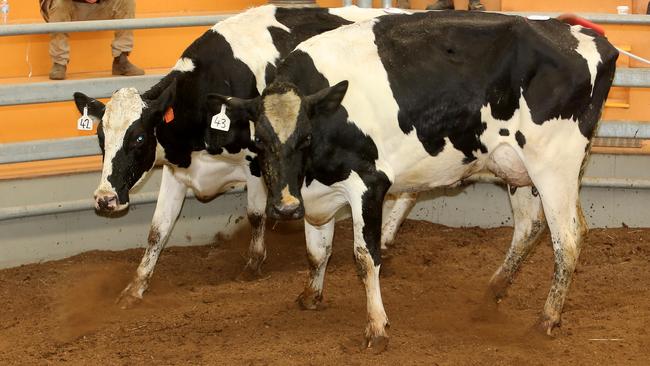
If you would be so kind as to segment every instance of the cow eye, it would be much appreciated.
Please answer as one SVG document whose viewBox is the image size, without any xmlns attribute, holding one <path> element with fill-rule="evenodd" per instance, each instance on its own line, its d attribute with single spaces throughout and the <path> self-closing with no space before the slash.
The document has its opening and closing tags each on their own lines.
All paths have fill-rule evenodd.
<svg viewBox="0 0 650 366">
<path fill-rule="evenodd" d="M 310 146 L 311 140 L 311 135 L 307 135 L 300 143 L 298 147 L 299 149 L 303 149 L 309 146 Z"/>
<path fill-rule="evenodd" d="M 257 145 L 261 145 L 262 143 L 261 139 L 257 136 L 255 136 L 254 141 L 255 144 Z"/>
<path fill-rule="evenodd" d="M 137 143 L 141 143 L 143 142 L 145 138 L 144 135 L 140 135 L 136 137 L 136 141 Z"/>
</svg>

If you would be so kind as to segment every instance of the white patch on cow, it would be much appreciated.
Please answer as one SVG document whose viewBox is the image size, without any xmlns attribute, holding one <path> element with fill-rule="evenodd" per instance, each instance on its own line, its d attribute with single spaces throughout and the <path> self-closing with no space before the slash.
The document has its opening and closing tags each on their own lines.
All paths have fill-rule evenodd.
<svg viewBox="0 0 650 366">
<path fill-rule="evenodd" d="M 291 90 L 282 94 L 272 94 L 265 96 L 263 101 L 264 109 L 264 113 L 278 137 L 281 143 L 285 143 L 295 130 L 300 109 L 301 100 L 295 92 Z"/>
<path fill-rule="evenodd" d="M 345 6 L 347 7 L 333 8 L 329 8 L 329 13 L 355 23 L 372 19 L 386 14 L 385 9 L 373 8 L 360 8 L 356 6 Z"/>
<path fill-rule="evenodd" d="M 96 196 L 109 194 L 110 195 L 116 194 L 116 188 L 108 181 L 108 177 L 112 174 L 113 166 L 113 160 L 117 152 L 122 148 L 126 131 L 131 125 L 135 121 L 140 118 L 142 111 L 146 106 L 138 92 L 135 88 L 122 88 L 115 92 L 106 104 L 105 112 L 102 121 L 102 126 L 105 137 L 104 146 L 105 151 L 101 178 L 100 183 L 95 192 Z M 120 208 L 126 208 L 120 204 Z"/>
<path fill-rule="evenodd" d="M 216 24 L 210 29 L 222 35 L 231 46 L 234 56 L 246 64 L 254 74 L 256 78 L 258 91 L 261 93 L 266 85 L 265 80 L 265 72 L 268 63 L 274 64 L 280 55 L 274 44 L 268 28 L 275 27 L 290 33 L 290 29 L 275 19 L 276 6 L 267 5 L 253 8 Z"/>
<path fill-rule="evenodd" d="M 592 90 L 592 92 L 594 87 L 598 64 L 601 62 L 601 58 L 598 52 L 594 38 L 580 32 L 582 28 L 581 26 L 571 26 L 571 33 L 578 41 L 578 45 L 575 51 L 578 53 L 586 60 L 590 75 Z"/>
<path fill-rule="evenodd" d="M 197 197 L 204 200 L 210 199 L 221 193 L 228 191 L 233 186 L 240 186 L 242 182 L 246 182 L 247 178 L 248 163 L 245 159 L 246 154 L 252 154 L 247 150 L 243 150 L 238 153 L 234 154 L 223 153 L 218 155 L 211 155 L 206 150 L 192 152 L 190 166 L 186 168 L 174 167 L 173 169 L 175 177 L 181 181 L 194 192 Z"/>
<path fill-rule="evenodd" d="M 185 57 L 181 57 L 176 63 L 172 69 L 172 71 L 186 72 L 190 72 L 194 70 L 196 68 L 192 59 Z"/>
<path fill-rule="evenodd" d="M 282 204 L 287 206 L 296 205 L 300 203 L 300 201 L 294 196 L 290 193 L 288 185 L 286 185 L 284 189 L 281 192 L 281 200 Z"/>
</svg>

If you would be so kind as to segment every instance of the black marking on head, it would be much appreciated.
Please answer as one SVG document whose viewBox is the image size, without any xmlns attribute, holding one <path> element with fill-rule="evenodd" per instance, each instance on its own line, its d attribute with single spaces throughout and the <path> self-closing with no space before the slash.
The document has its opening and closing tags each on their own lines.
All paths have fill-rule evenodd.
<svg viewBox="0 0 650 366">
<path fill-rule="evenodd" d="M 508 129 L 502 128 L 499 131 L 499 135 L 504 136 L 509 136 L 509 134 L 510 134 Z"/>
<path fill-rule="evenodd" d="M 140 178 L 152 168 L 155 161 L 156 149 L 157 142 L 153 129 L 147 128 L 141 119 L 131 123 L 124 136 L 122 148 L 117 151 L 111 161 L 112 173 L 106 178 L 117 191 L 119 204 L 125 204 L 129 202 L 129 190 L 137 183 Z"/>
<path fill-rule="evenodd" d="M 515 138 L 520 148 L 523 148 L 526 142 L 525 136 L 518 130 L 515 134 Z"/>
<path fill-rule="evenodd" d="M 510 185 L 509 188 L 510 195 L 514 195 L 516 192 L 517 191 L 517 187 L 515 186 Z"/>
</svg>

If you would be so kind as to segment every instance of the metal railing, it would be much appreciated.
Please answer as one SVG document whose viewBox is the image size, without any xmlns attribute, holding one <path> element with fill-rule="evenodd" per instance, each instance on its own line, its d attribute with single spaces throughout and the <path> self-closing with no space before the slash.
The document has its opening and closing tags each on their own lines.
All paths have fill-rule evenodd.
<svg viewBox="0 0 650 366">
<path fill-rule="evenodd" d="M 10 85 L 0 85 L 0 105 L 28 104 L 70 100 L 74 91 L 82 91 L 96 98 L 109 97 L 114 90 L 127 86 L 132 86 L 142 91 L 146 90 L 160 79 L 163 75 L 148 75 L 140 77 L 120 77 L 89 80 L 78 80 Z M 7 25 L 0 27 L 0 36 L 10 36 L 64 32 L 80 32 L 125 29 L 141 29 L 204 26 L 210 26 L 234 14 L 219 14 L 215 15 L 93 21 Z M 24 143 L 0 144 L 0 163 L 12 163 L 96 155 L 100 153 L 95 136 L 64 139 L 32 141 Z M 0 221 L 24 217 L 92 209 L 93 205 L 91 200 L 76 201 L 25 207 L 10 207 L 0 209 Z M 616 121 L 601 124 L 598 135 L 604 137 L 629 137 L 650 138 L 650 124 Z M 585 177 L 582 182 L 585 187 L 644 189 L 650 189 L 650 181 L 641 179 Z M 650 16 L 641 15 L 589 14 L 578 14 L 591 21 L 602 24 L 650 25 Z M 629 87 L 650 87 L 650 70 L 630 69 L 619 69 L 616 74 L 615 85 Z M 132 196 L 132 203 L 154 203 L 158 194 L 146 193 Z M 467 180 L 473 183 L 499 183 L 498 178 L 480 175 Z M 527 16 L 532 15 L 544 15 L 555 17 L 561 13 L 508 12 L 504 14 Z M 188 192 L 188 197 L 194 196 Z"/>
<path fill-rule="evenodd" d="M 167 28 L 202 26 L 210 26 L 233 15 L 233 13 L 211 15 L 145 18 L 86 21 L 47 23 L 13 24 L 0 26 L 0 36 L 8 36 L 55 33 L 62 32 L 88 32 L 110 30 Z M 592 22 L 604 24 L 650 25 L 650 15 L 627 15 L 592 13 L 580 13 L 579 15 Z M 554 17 L 563 14 L 558 12 L 499 12 L 503 14 L 524 16 L 537 15 L 544 15 Z"/>
</svg>

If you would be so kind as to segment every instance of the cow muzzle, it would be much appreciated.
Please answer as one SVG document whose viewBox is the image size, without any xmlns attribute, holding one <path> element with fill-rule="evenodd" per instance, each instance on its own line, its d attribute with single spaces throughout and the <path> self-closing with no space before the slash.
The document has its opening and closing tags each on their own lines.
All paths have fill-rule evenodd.
<svg viewBox="0 0 650 366">
<path fill-rule="evenodd" d="M 112 212 L 119 211 L 124 209 L 129 205 L 121 205 L 118 198 L 117 194 L 113 193 L 105 192 L 99 192 L 94 194 L 95 202 L 95 210 L 102 212 Z"/>
<path fill-rule="evenodd" d="M 288 204 L 280 203 L 274 204 L 267 209 L 267 214 L 271 219 L 278 220 L 292 220 L 299 219 L 304 217 L 304 209 L 303 205 L 299 201 L 294 203 Z"/>
</svg>

